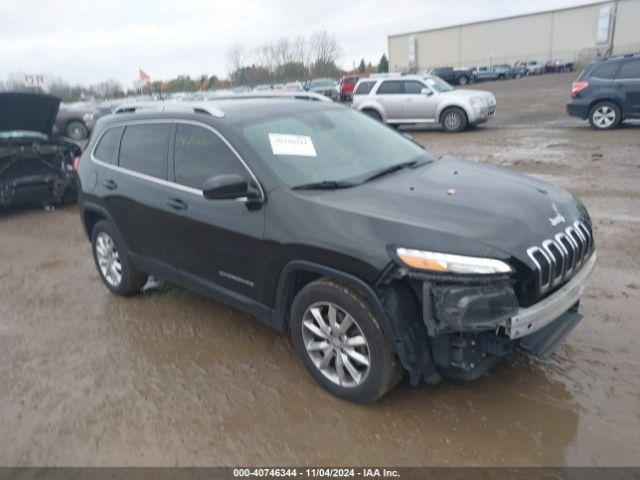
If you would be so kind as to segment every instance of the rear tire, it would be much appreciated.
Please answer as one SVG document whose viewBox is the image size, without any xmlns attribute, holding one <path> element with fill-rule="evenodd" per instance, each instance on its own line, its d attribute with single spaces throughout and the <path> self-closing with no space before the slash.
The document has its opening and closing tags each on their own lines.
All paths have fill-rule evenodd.
<svg viewBox="0 0 640 480">
<path fill-rule="evenodd" d="M 622 119 L 621 109 L 615 103 L 607 101 L 602 101 L 593 106 L 589 114 L 589 121 L 592 127 L 597 130 L 608 130 L 616 128 L 620 123 Z"/>
<path fill-rule="evenodd" d="M 117 295 L 128 296 L 139 291 L 149 279 L 147 275 L 137 270 L 128 258 L 124 244 L 114 227 L 108 221 L 102 220 L 95 224 L 91 236 L 92 250 L 95 264 L 100 277 L 107 288 Z"/>
<path fill-rule="evenodd" d="M 463 75 L 458 78 L 458 85 L 465 85 L 469 83 L 469 78 Z"/>
<path fill-rule="evenodd" d="M 313 282 L 304 287 L 296 296 L 291 307 L 290 324 L 292 343 L 307 369 L 320 385 L 334 395 L 356 403 L 369 403 L 378 399 L 399 382 L 402 370 L 382 333 L 378 319 L 369 304 L 361 296 L 351 289 L 329 279 L 324 278 Z"/>
<path fill-rule="evenodd" d="M 462 131 L 466 129 L 468 125 L 468 118 L 465 112 L 461 108 L 455 107 L 451 107 L 444 110 L 441 115 L 441 124 L 443 129 L 447 132 L 458 132 Z"/>
</svg>

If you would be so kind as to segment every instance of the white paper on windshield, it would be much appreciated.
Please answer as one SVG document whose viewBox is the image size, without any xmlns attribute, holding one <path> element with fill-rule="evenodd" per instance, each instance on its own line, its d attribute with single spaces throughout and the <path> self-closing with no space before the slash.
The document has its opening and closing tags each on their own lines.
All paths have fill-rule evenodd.
<svg viewBox="0 0 640 480">
<path fill-rule="evenodd" d="M 306 156 L 315 157 L 317 156 L 315 148 L 310 136 L 286 134 L 269 133 L 269 138 L 273 154 L 276 155 L 285 155 Z"/>
</svg>

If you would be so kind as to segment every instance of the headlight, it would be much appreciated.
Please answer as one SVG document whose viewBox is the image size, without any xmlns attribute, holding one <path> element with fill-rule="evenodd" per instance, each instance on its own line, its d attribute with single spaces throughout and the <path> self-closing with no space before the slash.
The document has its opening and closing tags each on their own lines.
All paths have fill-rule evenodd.
<svg viewBox="0 0 640 480">
<path fill-rule="evenodd" d="M 470 102 L 474 107 L 479 108 L 487 106 L 487 101 L 485 97 L 477 96 L 476 97 L 472 97 L 470 98 Z"/>
<path fill-rule="evenodd" d="M 467 274 L 485 274 L 508 273 L 512 271 L 511 267 L 505 262 L 495 259 L 464 256 L 401 248 L 397 248 L 396 253 L 402 262 L 410 267 L 421 270 L 426 270 L 434 272 L 441 272 Z"/>
</svg>

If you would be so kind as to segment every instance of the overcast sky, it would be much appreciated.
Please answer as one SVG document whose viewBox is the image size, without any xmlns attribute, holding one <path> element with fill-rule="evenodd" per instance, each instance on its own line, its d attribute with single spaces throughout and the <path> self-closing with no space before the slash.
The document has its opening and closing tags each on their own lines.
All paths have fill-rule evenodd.
<svg viewBox="0 0 640 480">
<path fill-rule="evenodd" d="M 387 35 L 582 4 L 592 0 L 287 0 L 108 0 L 55 0 L 47 1 L 25 0 L 0 0 L 0 81 L 13 72 L 53 75 L 74 83 L 89 84 L 113 78 L 129 86 L 137 77 L 137 70 L 140 66 L 154 79 L 166 79 L 182 74 L 194 76 L 204 73 L 227 77 L 225 51 L 231 43 L 240 42 L 249 49 L 282 37 L 292 38 L 318 30 L 326 30 L 335 36 L 342 50 L 338 63 L 344 68 L 350 68 L 362 58 L 375 64 L 387 49 Z"/>
</svg>

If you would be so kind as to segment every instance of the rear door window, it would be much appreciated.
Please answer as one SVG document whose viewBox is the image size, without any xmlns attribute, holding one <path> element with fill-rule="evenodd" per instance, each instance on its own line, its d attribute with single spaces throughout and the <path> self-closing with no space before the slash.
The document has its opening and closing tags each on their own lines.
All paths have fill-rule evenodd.
<svg viewBox="0 0 640 480">
<path fill-rule="evenodd" d="M 403 81 L 384 81 L 379 86 L 376 93 L 380 95 L 393 94 L 399 94 L 403 93 L 402 85 Z"/>
<path fill-rule="evenodd" d="M 164 124 L 149 124 L 131 125 L 127 126 L 122 137 L 119 158 L 119 165 L 124 168 L 157 178 L 166 179 L 166 170 L 168 147 L 171 125 L 166 123 Z"/>
<path fill-rule="evenodd" d="M 114 163 L 115 153 L 117 150 L 124 127 L 115 127 L 107 129 L 100 139 L 98 144 L 94 151 L 94 157 L 104 162 L 110 163 Z"/>
<path fill-rule="evenodd" d="M 193 125 L 178 124 L 176 132 L 174 163 L 175 180 L 179 184 L 196 189 L 201 190 L 205 181 L 213 176 L 221 174 L 237 174 L 247 178 L 248 173 L 240 161 L 221 138 L 212 131 L 199 126 Z"/>
<path fill-rule="evenodd" d="M 619 63 L 617 62 L 608 62 L 599 65 L 595 67 L 591 74 L 591 78 L 597 79 L 608 80 L 613 79 L 618 69 Z"/>
<path fill-rule="evenodd" d="M 630 60 L 627 60 L 623 62 L 619 72 L 616 78 L 619 80 L 640 80 L 640 59 L 634 59 Z"/>
</svg>

